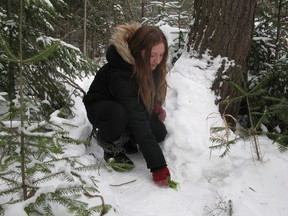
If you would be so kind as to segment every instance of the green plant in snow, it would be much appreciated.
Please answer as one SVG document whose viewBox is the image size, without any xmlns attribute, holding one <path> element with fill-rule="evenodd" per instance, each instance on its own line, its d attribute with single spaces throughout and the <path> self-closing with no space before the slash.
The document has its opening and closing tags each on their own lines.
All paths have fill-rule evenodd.
<svg viewBox="0 0 288 216">
<path fill-rule="evenodd" d="M 262 85 L 261 86 L 262 94 L 253 99 L 253 117 L 257 119 L 261 118 L 261 114 L 266 113 L 262 125 L 265 125 L 266 134 L 277 143 L 280 150 L 282 151 L 287 150 L 287 143 L 288 125 L 287 118 L 288 114 L 287 109 L 287 102 L 288 94 L 287 90 L 288 86 L 288 67 L 287 60 L 288 42 L 286 38 L 288 30 L 286 23 L 288 19 L 287 9 L 287 1 L 280 0 L 268 0 L 258 4 L 258 9 L 255 18 L 255 29 L 253 34 L 253 38 L 250 55 L 248 59 L 248 82 L 247 86 L 248 90 L 253 88 L 264 79 L 269 80 Z"/>
<path fill-rule="evenodd" d="M 71 157 L 64 156 L 66 146 L 69 147 L 86 142 L 67 138 L 67 133 L 55 119 L 69 121 L 56 116 L 57 112 L 51 116 L 51 121 L 44 121 L 39 122 L 33 121 L 24 115 L 22 127 L 19 119 L 20 103 L 15 100 L 15 113 L 19 115 L 15 120 L 11 120 L 9 114 L 4 112 L 0 116 L 0 163 L 0 180 L 2 183 L 0 195 L 1 200 L 6 200 L 5 204 L 12 205 L 24 201 L 30 204 L 24 209 L 29 216 L 33 213 L 40 215 L 54 215 L 52 211 L 52 206 L 56 204 L 62 205 L 68 209 L 68 211 L 77 215 L 91 215 L 97 211 L 101 213 L 108 211 L 111 207 L 105 204 L 103 199 L 99 194 L 96 179 L 92 176 L 85 176 L 85 172 L 99 169 L 99 164 L 83 164 L 77 156 Z M 99 197 L 102 203 L 91 208 L 87 208 L 87 204 L 79 201 L 82 196 Z M 24 106 L 23 113 L 29 113 L 27 107 L 29 101 L 24 95 L 22 106 Z M 1 93 L 1 104 L 3 107 L 5 100 L 5 94 Z"/>
<path fill-rule="evenodd" d="M 211 157 L 212 150 L 220 149 L 224 149 L 220 156 L 221 158 L 226 156 L 229 153 L 231 146 L 235 145 L 242 138 L 233 132 L 233 128 L 229 123 L 228 125 L 227 118 L 232 118 L 236 123 L 236 119 L 233 116 L 225 114 L 224 114 L 220 116 L 222 121 L 223 119 L 223 125 L 219 126 L 215 124 L 213 124 L 210 128 L 210 138 L 209 138 L 213 145 L 209 147 L 211 151 L 210 150 L 210 155 Z M 207 117 L 209 118 L 217 118 L 218 116 L 217 115 L 219 114 L 212 114 Z"/>
<path fill-rule="evenodd" d="M 264 78 L 264 79 L 250 90 L 247 89 L 246 84 L 243 73 L 241 72 L 242 77 L 243 87 L 233 82 L 228 82 L 233 86 L 235 90 L 240 92 L 242 94 L 235 98 L 229 98 L 225 99 L 222 103 L 228 105 L 232 103 L 239 103 L 244 100 L 247 107 L 247 111 L 249 123 L 249 128 L 231 128 L 227 123 L 223 129 L 221 130 L 225 129 L 227 135 L 230 128 L 234 132 L 237 130 L 241 132 L 245 136 L 251 137 L 251 143 L 253 148 L 256 155 L 257 160 L 261 161 L 262 159 L 260 147 L 258 139 L 258 136 L 264 132 L 261 129 L 262 124 L 264 123 L 267 118 L 268 112 L 266 108 L 263 113 L 261 112 L 257 112 L 256 108 L 259 105 L 251 102 L 255 102 L 255 98 L 263 95 L 263 86 L 269 81 L 269 77 Z M 230 144 L 235 144 L 235 139 L 231 141 L 228 139 L 224 140 L 218 139 L 211 138 L 212 142 L 220 142 L 220 145 L 210 147 L 215 148 L 222 147 L 226 145 L 226 149 L 224 153 L 226 153 L 229 149 Z M 237 122 L 237 119 L 233 118 L 234 121 Z M 222 128 L 216 128 L 217 131 Z M 225 123 L 225 119 L 223 117 L 224 121 Z M 239 140 L 239 138 L 236 139 Z"/>
<path fill-rule="evenodd" d="M 278 144 L 278 147 L 281 152 L 287 151 L 288 147 L 288 111 L 287 113 L 288 107 L 288 99 L 286 98 L 277 98 L 268 96 L 264 96 L 264 100 L 269 102 L 271 104 L 267 109 L 268 116 L 267 121 L 271 119 L 275 119 L 278 120 L 278 126 L 266 131 L 265 134 L 270 138 L 276 143 Z"/>
</svg>

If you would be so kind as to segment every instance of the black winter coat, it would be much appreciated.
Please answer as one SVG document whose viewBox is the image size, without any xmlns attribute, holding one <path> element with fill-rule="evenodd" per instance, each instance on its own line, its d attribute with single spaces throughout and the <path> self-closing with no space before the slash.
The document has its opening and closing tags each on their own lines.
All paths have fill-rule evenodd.
<svg viewBox="0 0 288 216">
<path fill-rule="evenodd" d="M 108 62 L 98 71 L 88 91 L 83 100 L 85 106 L 89 106 L 89 104 L 102 100 L 111 100 L 119 102 L 127 110 L 129 121 L 129 126 L 135 138 L 146 161 L 148 168 L 155 169 L 166 166 L 166 162 L 163 153 L 152 132 L 148 121 L 149 115 L 142 101 L 138 96 L 138 85 L 134 75 L 132 77 L 133 69 L 132 65 L 126 62 L 117 51 L 116 47 L 111 44 L 107 51 L 106 57 Z M 158 74 L 157 71 L 152 72 Z"/>
</svg>

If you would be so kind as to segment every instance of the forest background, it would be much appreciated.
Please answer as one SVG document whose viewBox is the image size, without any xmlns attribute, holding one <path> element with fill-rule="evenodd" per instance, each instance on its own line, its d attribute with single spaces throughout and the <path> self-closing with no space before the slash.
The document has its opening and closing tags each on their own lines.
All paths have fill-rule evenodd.
<svg viewBox="0 0 288 216">
<path fill-rule="evenodd" d="M 1 191 L 0 196 L 11 194 L 20 194 L 14 203 L 33 197 L 39 189 L 36 185 L 66 173 L 52 173 L 50 168 L 59 159 L 55 156 L 62 153 L 61 147 L 67 143 L 90 143 L 85 141 L 69 139 L 61 126 L 50 121 L 52 114 L 68 119 L 75 115 L 72 111 L 74 96 L 83 96 L 86 92 L 74 81 L 94 74 L 103 63 L 111 32 L 116 24 L 137 21 L 143 24 L 160 26 L 167 24 L 178 29 L 176 39 L 170 49 L 170 67 L 174 64 L 184 51 L 200 58 L 208 50 L 212 58 L 221 55 L 235 62 L 229 74 L 219 72 L 212 87 L 219 99 L 218 103 L 223 119 L 227 119 L 226 129 L 236 130 L 235 126 L 241 126 L 243 136 L 256 136 L 264 133 L 278 144 L 280 151 L 286 151 L 288 143 L 288 123 L 287 78 L 288 66 L 287 62 L 288 38 L 288 0 L 240 1 L 211 1 L 210 3 L 201 1 L 127 1 L 112 1 L 28 0 L 0 1 L 0 99 L 1 105 L 0 142 L 1 180 L 7 184 L 7 190 Z M 45 199 L 55 199 L 72 210 L 77 211 L 79 206 L 65 199 L 65 194 L 95 191 L 95 186 L 85 187 L 81 186 L 63 188 L 48 195 L 39 196 L 35 203 L 28 206 L 26 212 L 36 212 Z M 211 41 L 221 23 L 240 32 L 237 36 L 232 33 Z M 235 144 L 238 140 L 215 140 L 220 148 L 229 149 L 230 145 Z M 237 47 L 245 47 L 245 54 L 237 61 L 235 53 L 244 51 Z M 251 19 L 235 12 L 236 11 L 250 11 Z M 104 211 L 109 207 L 103 205 L 92 210 Z M 216 50 L 224 50 L 223 43 L 227 46 L 228 54 Z M 43 176 L 28 182 L 41 172 Z M 215 19 L 215 11 L 218 11 L 219 19 Z M 94 169 L 83 165 L 80 169 Z M 72 172 L 73 177 L 80 178 L 77 174 Z M 73 159 L 64 158 L 74 164 Z M 244 32 L 246 26 L 252 28 Z M 45 163 L 35 163 L 36 159 Z M 229 9 L 236 13 L 228 14 Z M 229 18 L 221 20 L 222 15 Z M 220 22 L 212 23 L 213 19 Z M 11 167 L 18 167 L 14 171 Z"/>
</svg>

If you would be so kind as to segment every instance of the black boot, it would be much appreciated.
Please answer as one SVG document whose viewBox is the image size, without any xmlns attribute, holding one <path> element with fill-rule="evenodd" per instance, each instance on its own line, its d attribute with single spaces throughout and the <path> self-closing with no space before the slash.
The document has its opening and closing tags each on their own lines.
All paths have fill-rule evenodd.
<svg viewBox="0 0 288 216">
<path fill-rule="evenodd" d="M 133 142 L 130 138 L 128 141 L 128 142 L 125 143 L 124 146 L 123 145 L 126 154 L 135 154 L 139 151 L 139 147 L 137 143 Z"/>
<path fill-rule="evenodd" d="M 127 138 L 125 135 L 121 135 L 121 137 L 117 140 L 112 143 L 107 142 L 100 137 L 99 133 L 97 133 L 97 139 L 98 145 L 102 147 L 104 151 L 104 160 L 115 170 L 120 172 L 124 172 L 132 169 L 135 167 L 132 161 L 126 156 L 124 148 L 124 144 L 127 142 Z"/>
<path fill-rule="evenodd" d="M 127 164 L 125 163 L 133 165 L 133 162 L 127 157 L 125 153 L 119 153 L 117 154 L 104 152 L 104 160 L 108 163 L 122 163 Z"/>
<path fill-rule="evenodd" d="M 123 133 L 128 137 L 127 142 L 125 142 L 124 147 L 123 145 L 126 154 L 137 154 L 135 153 L 139 152 L 139 147 L 135 140 L 135 139 L 131 131 L 129 130 L 127 130 Z"/>
</svg>

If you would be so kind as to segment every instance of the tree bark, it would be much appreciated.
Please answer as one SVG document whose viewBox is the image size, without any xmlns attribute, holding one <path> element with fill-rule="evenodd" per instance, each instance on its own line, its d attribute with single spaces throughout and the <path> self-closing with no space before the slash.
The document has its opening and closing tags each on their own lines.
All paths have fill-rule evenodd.
<svg viewBox="0 0 288 216">
<path fill-rule="evenodd" d="M 197 51 L 200 56 L 208 50 L 211 56 L 215 57 L 219 55 L 223 57 L 227 57 L 229 61 L 233 60 L 236 66 L 231 66 L 225 70 L 224 67 L 225 61 L 223 61 L 223 66 L 218 70 L 214 81 L 211 88 L 220 99 L 217 103 L 226 99 L 227 98 L 235 98 L 239 93 L 234 90 L 227 82 L 230 81 L 242 85 L 241 73 L 245 70 L 246 59 L 249 53 L 251 44 L 254 22 L 254 17 L 256 5 L 256 0 L 215 0 L 211 1 L 207 0 L 195 0 L 194 4 L 195 14 L 195 20 L 189 33 L 188 50 L 192 49 Z M 237 118 L 240 105 L 240 103 L 236 103 L 228 106 L 219 104 L 219 110 L 221 114 L 229 114 Z M 228 120 L 231 124 L 232 119 Z"/>
</svg>

